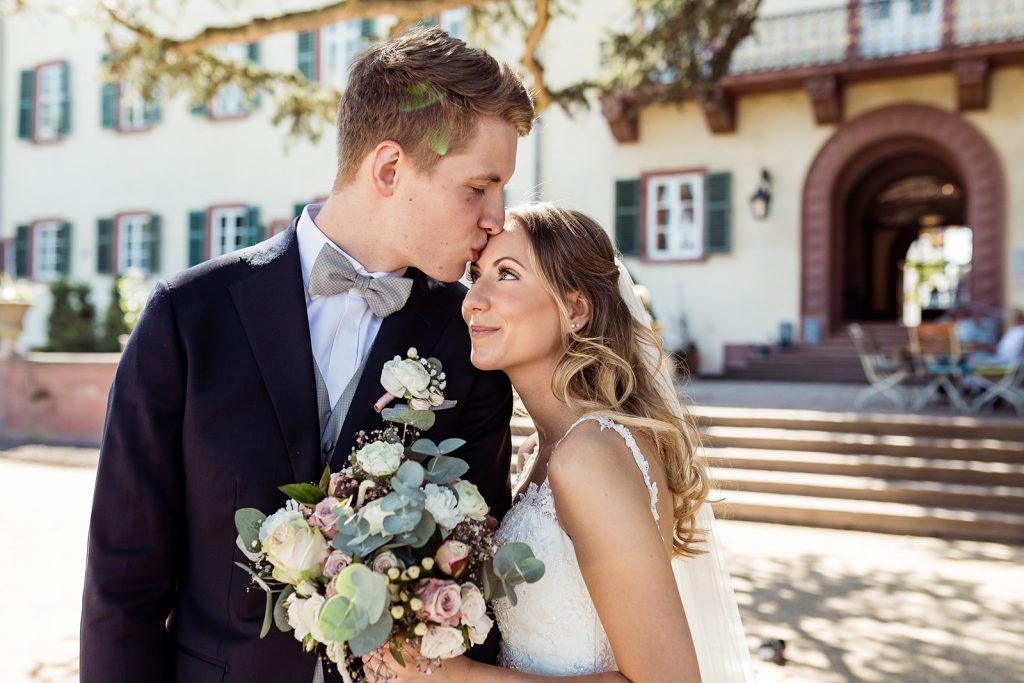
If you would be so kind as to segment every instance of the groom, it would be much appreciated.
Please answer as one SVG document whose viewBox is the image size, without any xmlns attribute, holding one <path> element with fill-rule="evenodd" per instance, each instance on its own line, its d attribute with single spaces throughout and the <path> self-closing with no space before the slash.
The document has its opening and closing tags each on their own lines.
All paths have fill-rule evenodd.
<svg viewBox="0 0 1024 683">
<path fill-rule="evenodd" d="M 345 465 L 357 432 L 383 425 L 372 405 L 384 392 L 379 380 L 383 363 L 411 347 L 444 363 L 451 408 L 439 411 L 428 438 L 462 437 L 468 443 L 457 453 L 472 465 L 466 477 L 478 485 L 499 519 L 508 508 L 510 387 L 503 375 L 477 372 L 469 363 L 470 342 L 459 312 L 466 288 L 455 282 L 504 221 L 502 190 L 514 170 L 517 138 L 529 132 L 534 112 L 525 86 L 506 66 L 436 29 L 417 29 L 367 51 L 353 68 L 338 114 L 338 174 L 326 204 L 307 206 L 287 231 L 251 248 L 209 261 L 158 284 L 124 353 L 111 390 L 92 512 L 81 631 L 81 679 L 83 683 L 224 682 L 310 683 L 320 670 L 291 634 L 275 630 L 260 640 L 265 597 L 234 562 L 246 562 L 235 545 L 234 511 L 247 506 L 271 512 L 285 502 L 278 485 L 317 480 L 326 463 L 334 472 Z"/>
</svg>

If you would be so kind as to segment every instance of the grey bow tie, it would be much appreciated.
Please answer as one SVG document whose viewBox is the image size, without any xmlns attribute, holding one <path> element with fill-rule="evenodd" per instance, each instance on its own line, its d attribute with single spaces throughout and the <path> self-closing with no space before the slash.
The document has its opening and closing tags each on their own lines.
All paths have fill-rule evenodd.
<svg viewBox="0 0 1024 683">
<path fill-rule="evenodd" d="M 328 244 L 324 244 L 315 261 L 311 271 L 307 291 L 312 296 L 331 296 L 344 293 L 353 288 L 360 292 L 375 315 L 384 318 L 402 309 L 410 296 L 412 285 L 412 279 L 399 277 L 386 277 L 374 278 L 357 273 L 349 259 Z"/>
</svg>

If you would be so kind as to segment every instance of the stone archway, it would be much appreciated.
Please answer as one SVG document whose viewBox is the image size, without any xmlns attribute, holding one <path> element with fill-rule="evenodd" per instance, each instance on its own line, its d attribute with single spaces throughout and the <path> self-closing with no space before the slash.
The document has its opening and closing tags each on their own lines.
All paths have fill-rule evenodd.
<svg viewBox="0 0 1024 683">
<path fill-rule="evenodd" d="M 970 279 L 972 302 L 1002 307 L 1005 228 L 1005 188 L 1002 168 L 994 149 L 977 129 L 958 115 L 929 106 L 908 104 L 882 108 L 868 112 L 842 126 L 822 148 L 809 169 L 803 192 L 802 235 L 801 311 L 804 318 L 813 317 L 821 321 L 823 332 L 830 333 L 840 320 L 842 276 L 840 247 L 846 227 L 842 208 L 857 179 L 868 169 L 882 160 L 898 154 L 919 152 L 935 156 L 953 168 L 963 180 L 967 196 L 967 222 L 973 233 L 973 262 L 985 266 L 972 268 Z"/>
</svg>

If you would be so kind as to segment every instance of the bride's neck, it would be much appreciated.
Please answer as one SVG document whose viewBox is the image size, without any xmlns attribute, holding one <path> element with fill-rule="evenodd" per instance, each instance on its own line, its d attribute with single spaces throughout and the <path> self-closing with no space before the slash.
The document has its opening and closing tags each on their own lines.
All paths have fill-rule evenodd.
<svg viewBox="0 0 1024 683">
<path fill-rule="evenodd" d="M 552 391 L 551 380 L 555 367 L 536 367 L 522 368 L 508 373 L 510 379 L 531 418 L 538 433 L 539 443 L 542 448 L 550 446 L 559 440 L 578 418 L 563 401 L 559 400 Z"/>
</svg>

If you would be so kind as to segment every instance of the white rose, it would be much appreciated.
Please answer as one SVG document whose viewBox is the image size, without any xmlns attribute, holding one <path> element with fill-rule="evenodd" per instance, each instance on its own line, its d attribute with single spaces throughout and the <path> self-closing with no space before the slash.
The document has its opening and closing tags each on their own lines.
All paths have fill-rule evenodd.
<svg viewBox="0 0 1024 683">
<path fill-rule="evenodd" d="M 458 497 L 458 510 L 466 517 L 478 521 L 484 520 L 489 511 L 489 507 L 476 486 L 470 482 L 466 481 L 457 481 L 452 486 Z"/>
<path fill-rule="evenodd" d="M 325 601 L 323 595 L 315 594 L 307 599 L 300 598 L 295 593 L 286 600 L 288 622 L 294 630 L 294 638 L 301 642 L 305 640 L 307 636 L 312 635 L 314 642 L 324 642 L 324 638 L 320 630 L 319 621 L 320 611 Z"/>
<path fill-rule="evenodd" d="M 354 458 L 359 467 L 372 476 L 379 477 L 388 476 L 396 472 L 401 463 L 401 458 L 404 449 L 401 444 L 394 444 L 381 441 L 373 441 L 355 453 Z"/>
<path fill-rule="evenodd" d="M 472 644 L 477 645 L 484 643 L 494 623 L 488 616 L 484 615 L 475 621 L 470 623 L 466 623 L 468 630 L 469 639 Z"/>
<path fill-rule="evenodd" d="M 466 649 L 462 633 L 457 628 L 436 626 L 429 628 L 427 634 L 423 636 L 421 644 L 421 654 L 425 657 L 431 659 L 447 659 L 456 657 L 464 653 Z"/>
<path fill-rule="evenodd" d="M 359 515 L 370 524 L 370 534 L 385 534 L 383 524 L 385 519 L 394 513 L 383 510 L 381 504 L 383 499 L 378 499 L 367 504 L 360 510 Z"/>
<path fill-rule="evenodd" d="M 330 552 L 327 542 L 318 529 L 310 527 L 300 514 L 298 519 L 290 519 L 270 528 L 270 534 L 261 548 L 273 566 L 272 576 L 277 580 L 287 584 L 295 585 L 320 577 L 322 564 Z"/>
<path fill-rule="evenodd" d="M 398 397 L 404 397 L 408 395 L 414 398 L 426 399 L 429 395 L 428 389 L 430 382 L 429 370 L 416 360 L 404 359 L 398 359 L 386 362 L 381 375 L 381 383 L 388 392 Z"/>
<path fill-rule="evenodd" d="M 478 587 L 470 583 L 466 583 L 461 586 L 461 606 L 460 610 L 462 623 L 467 625 L 478 620 L 486 614 L 486 605 L 483 596 Z"/>
<path fill-rule="evenodd" d="M 463 513 L 459 510 L 458 501 L 455 495 L 450 489 L 440 487 L 430 482 L 423 488 L 426 495 L 425 508 L 446 533 L 450 531 L 464 519 Z"/>
<path fill-rule="evenodd" d="M 260 528 L 259 533 L 259 540 L 261 544 L 265 543 L 274 529 L 280 524 L 304 518 L 296 505 L 292 505 L 293 501 L 289 500 L 285 508 L 282 508 L 265 519 Z"/>
</svg>

